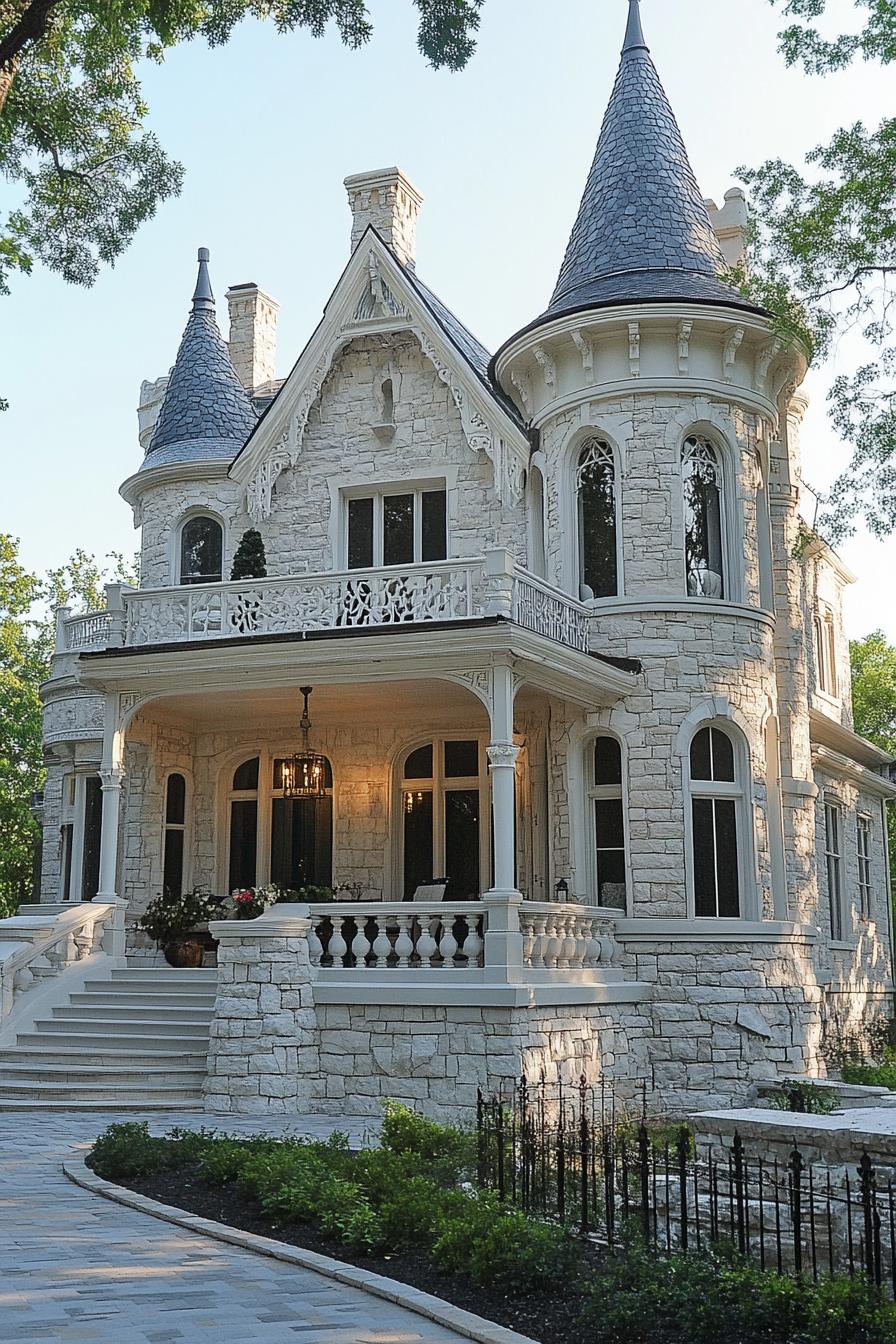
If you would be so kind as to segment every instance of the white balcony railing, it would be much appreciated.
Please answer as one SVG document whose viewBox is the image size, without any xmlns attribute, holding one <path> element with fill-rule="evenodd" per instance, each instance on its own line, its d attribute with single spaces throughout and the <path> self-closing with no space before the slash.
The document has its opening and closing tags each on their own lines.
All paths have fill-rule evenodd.
<svg viewBox="0 0 896 1344">
<path fill-rule="evenodd" d="M 383 971 L 387 970 L 472 969 L 482 967 L 486 914 L 474 903 L 425 903 L 388 905 L 373 902 L 310 906 L 309 954 L 312 965 L 323 968 Z"/>
<path fill-rule="evenodd" d="M 472 619 L 499 615 L 548 638 L 581 651 L 588 651 L 588 611 L 577 601 L 516 565 L 506 551 L 495 549 L 482 558 L 407 566 L 300 575 L 187 586 L 141 589 L 112 586 L 106 591 L 110 610 L 73 616 L 64 608 L 57 613 L 57 652 L 68 652 L 260 636 Z"/>
</svg>

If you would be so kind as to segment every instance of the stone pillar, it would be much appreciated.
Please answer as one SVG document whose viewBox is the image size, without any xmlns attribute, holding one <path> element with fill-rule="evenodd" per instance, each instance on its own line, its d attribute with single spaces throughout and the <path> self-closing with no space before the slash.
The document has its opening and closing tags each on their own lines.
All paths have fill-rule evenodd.
<svg viewBox="0 0 896 1344">
<path fill-rule="evenodd" d="M 117 894 L 117 879 L 120 805 L 124 779 L 124 771 L 120 766 L 100 771 L 102 798 L 102 814 L 100 843 L 99 888 L 95 899 L 100 902 L 116 901 Z"/>
<path fill-rule="evenodd" d="M 310 1109 L 314 1082 L 319 1078 L 319 1040 L 308 941 L 311 924 L 309 908 L 303 905 L 278 905 L 257 920 L 212 922 L 209 929 L 218 941 L 218 980 L 214 1017 L 212 1023 L 205 1096 L 206 1110 L 254 1115 L 304 1113 Z"/>
</svg>

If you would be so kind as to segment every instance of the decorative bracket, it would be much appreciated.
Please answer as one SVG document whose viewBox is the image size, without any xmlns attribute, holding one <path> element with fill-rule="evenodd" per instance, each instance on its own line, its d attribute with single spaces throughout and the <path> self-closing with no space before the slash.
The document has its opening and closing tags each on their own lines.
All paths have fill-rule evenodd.
<svg viewBox="0 0 896 1344">
<path fill-rule="evenodd" d="M 628 326 L 629 338 L 629 351 L 630 373 L 633 378 L 640 377 L 640 347 L 641 343 L 640 326 L 638 322 L 630 322 Z"/>
<path fill-rule="evenodd" d="M 693 328 L 693 321 L 683 319 L 678 325 L 678 363 L 680 375 L 685 376 L 689 373 L 689 351 L 691 336 Z"/>
<path fill-rule="evenodd" d="M 550 354 L 540 345 L 536 345 L 533 350 L 534 356 L 541 368 L 543 373 L 545 384 L 548 389 L 554 389 L 556 385 L 556 365 L 554 360 Z"/>
<path fill-rule="evenodd" d="M 768 377 L 771 364 L 783 348 L 783 340 L 775 339 L 760 350 L 756 357 L 755 370 L 756 381 L 760 391 L 768 391 Z"/>
<path fill-rule="evenodd" d="M 520 371 L 511 370 L 510 375 L 511 381 L 519 396 L 525 413 L 527 417 L 531 416 L 532 408 L 532 395 L 530 379 Z"/>
<path fill-rule="evenodd" d="M 594 369 L 594 346 L 591 338 L 580 329 L 574 329 L 571 333 L 572 339 L 581 355 L 583 370 L 588 377 L 593 377 Z"/>
<path fill-rule="evenodd" d="M 738 351 L 744 339 L 745 329 L 739 326 L 732 329 L 726 334 L 723 352 L 723 366 L 724 379 L 727 384 L 732 381 Z"/>
</svg>

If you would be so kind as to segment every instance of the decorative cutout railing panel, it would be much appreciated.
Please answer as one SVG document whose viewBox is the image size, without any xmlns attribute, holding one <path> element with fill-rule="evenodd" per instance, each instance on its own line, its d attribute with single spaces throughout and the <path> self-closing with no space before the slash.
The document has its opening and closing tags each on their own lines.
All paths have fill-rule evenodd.
<svg viewBox="0 0 896 1344">
<path fill-rule="evenodd" d="M 588 617 L 583 607 L 558 590 L 552 588 L 532 576 L 517 576 L 514 586 L 513 619 L 519 625 L 555 641 L 583 652 L 589 652 Z"/>
</svg>

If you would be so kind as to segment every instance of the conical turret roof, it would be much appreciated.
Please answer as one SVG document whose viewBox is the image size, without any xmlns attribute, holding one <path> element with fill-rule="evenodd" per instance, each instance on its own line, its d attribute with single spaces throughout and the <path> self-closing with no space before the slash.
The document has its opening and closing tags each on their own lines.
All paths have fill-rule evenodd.
<svg viewBox="0 0 896 1344">
<path fill-rule="evenodd" d="M 208 270 L 208 250 L 199 250 L 199 270 L 190 314 L 169 379 L 159 416 L 143 464 L 144 468 L 187 461 L 234 458 L 257 422 L 253 407 L 232 366 L 227 346 L 221 336 L 216 322 L 214 300 Z"/>
<path fill-rule="evenodd" d="M 719 278 L 724 262 L 678 126 L 646 44 L 641 23 L 639 0 L 629 0 L 628 24 L 618 73 L 577 217 L 549 308 L 533 326 L 585 308 L 648 301 L 675 300 L 717 303 L 756 311 L 738 292 Z"/>
</svg>

